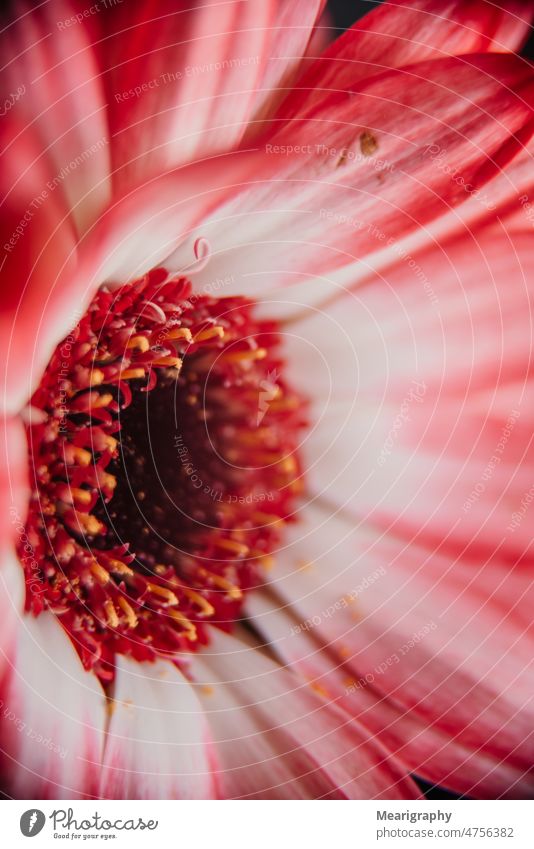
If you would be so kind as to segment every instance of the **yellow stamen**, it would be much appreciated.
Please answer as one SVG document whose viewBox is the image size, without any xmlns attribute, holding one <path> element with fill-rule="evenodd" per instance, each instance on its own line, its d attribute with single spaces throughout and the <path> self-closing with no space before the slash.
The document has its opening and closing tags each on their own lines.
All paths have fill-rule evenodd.
<svg viewBox="0 0 534 849">
<path fill-rule="evenodd" d="M 109 393 L 96 394 L 95 392 L 95 396 L 91 398 L 91 408 L 100 408 L 108 406 L 113 400 L 113 396 Z"/>
<path fill-rule="evenodd" d="M 85 467 L 89 465 L 92 459 L 92 453 L 80 447 L 69 444 L 65 448 L 65 456 L 67 463 L 71 464 L 72 463 Z"/>
<path fill-rule="evenodd" d="M 90 570 L 99 583 L 104 586 L 108 583 L 110 579 L 110 575 L 108 571 L 100 564 L 95 560 L 91 565 Z"/>
<path fill-rule="evenodd" d="M 201 567 L 199 570 L 200 575 L 209 579 L 216 586 L 224 590 L 232 600 L 238 600 L 242 598 L 242 593 L 241 589 L 226 578 Z"/>
<path fill-rule="evenodd" d="M 229 551 L 236 554 L 238 556 L 246 556 L 249 552 L 249 547 L 246 545 L 235 540 L 227 538 L 217 539 L 217 545 L 218 547 Z"/>
<path fill-rule="evenodd" d="M 141 367 L 131 368 L 123 370 L 119 373 L 119 377 L 121 380 L 140 379 L 145 376 L 145 369 Z"/>
<path fill-rule="evenodd" d="M 177 328 L 170 331 L 168 334 L 167 338 L 171 340 L 183 339 L 187 342 L 191 342 L 193 337 L 191 332 L 189 328 Z"/>
<path fill-rule="evenodd" d="M 173 367 L 178 369 L 181 368 L 182 362 L 181 357 L 168 356 L 161 357 L 152 361 L 152 365 L 157 366 L 162 366 Z"/>
<path fill-rule="evenodd" d="M 170 590 L 159 585 L 147 581 L 147 586 L 151 593 L 162 598 L 166 601 L 167 605 L 178 605 L 179 601 L 175 594 Z"/>
<path fill-rule="evenodd" d="M 137 615 L 134 610 L 127 600 L 123 596 L 119 596 L 118 603 L 120 607 L 126 616 L 128 623 L 129 627 L 133 629 L 137 627 L 138 621 Z"/>
<path fill-rule="evenodd" d="M 90 374 L 90 386 L 97 386 L 103 383 L 105 376 L 104 372 L 99 369 L 93 369 Z"/>
<path fill-rule="evenodd" d="M 109 563 L 109 567 L 112 572 L 130 577 L 134 575 L 134 571 L 128 566 L 121 561 L 116 559 L 110 559 Z"/>
<path fill-rule="evenodd" d="M 130 349 L 135 348 L 143 353 L 149 350 L 150 346 L 150 343 L 146 336 L 140 335 L 135 335 L 129 339 L 126 347 Z"/>
<path fill-rule="evenodd" d="M 169 612 L 173 619 L 181 625 L 185 630 L 184 636 L 191 641 L 195 641 L 197 638 L 197 631 L 195 625 L 182 613 L 178 611 L 174 610 L 170 610 Z"/>
<path fill-rule="evenodd" d="M 225 332 L 223 327 L 219 325 L 216 325 L 205 329 L 197 333 L 194 337 L 194 342 L 196 343 L 209 340 L 218 337 L 222 339 L 224 336 Z"/>
<path fill-rule="evenodd" d="M 104 526 L 96 517 L 89 513 L 83 513 L 78 511 L 74 511 L 77 523 L 83 528 L 84 532 L 89 534 L 94 535 L 100 532 L 104 529 Z"/>
<path fill-rule="evenodd" d="M 255 349 L 251 349 L 244 351 L 240 351 L 232 353 L 228 353 L 224 355 L 225 359 L 231 362 L 237 362 L 253 360 L 259 360 L 264 359 L 267 355 L 267 349 L 263 348 L 259 348 Z"/>
<path fill-rule="evenodd" d="M 181 586 L 181 589 L 185 596 L 200 608 L 200 614 L 207 617 L 211 616 L 215 613 L 215 609 L 201 594 L 190 588 Z"/>
<path fill-rule="evenodd" d="M 91 503 L 91 494 L 88 490 L 80 488 L 76 486 L 71 486 L 68 491 L 70 496 L 70 501 L 79 504 L 86 505 Z"/>
<path fill-rule="evenodd" d="M 116 610 L 111 600 L 107 599 L 104 603 L 104 608 L 106 615 L 107 621 L 110 627 L 114 628 L 118 627 L 120 623 L 118 615 Z"/>
</svg>

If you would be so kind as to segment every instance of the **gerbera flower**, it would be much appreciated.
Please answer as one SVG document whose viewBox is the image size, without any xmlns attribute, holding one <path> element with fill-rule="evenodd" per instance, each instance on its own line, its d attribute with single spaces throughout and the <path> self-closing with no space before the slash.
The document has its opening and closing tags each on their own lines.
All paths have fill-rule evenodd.
<svg viewBox="0 0 534 849">
<path fill-rule="evenodd" d="M 512 219 L 497 233 L 495 213 L 529 191 L 523 161 L 532 123 L 530 67 L 512 54 L 528 31 L 524 5 L 504 12 L 487 3 L 383 5 L 312 64 L 308 49 L 321 5 L 233 2 L 176 10 L 176 4 L 104 5 L 93 14 L 59 1 L 32 11 L 21 6 L 4 30 L 3 274 L 2 341 L 5 346 L 4 583 L 1 743 L 6 790 L 16 796 L 182 797 L 414 797 L 418 792 L 407 771 L 464 791 L 463 761 L 468 758 L 472 793 L 527 791 L 524 702 L 524 579 L 517 566 L 522 534 L 498 546 L 501 491 L 510 505 L 521 493 L 527 473 L 516 467 L 529 439 L 526 413 L 514 423 L 488 485 L 459 524 L 452 505 L 474 484 L 458 470 L 474 472 L 510 414 L 524 409 L 527 335 L 512 346 L 498 331 L 527 322 L 528 288 L 521 276 L 521 236 L 510 261 Z M 505 681 L 493 682 L 491 664 L 504 664 Z M 459 613 L 467 623 L 455 642 Z M 357 595 L 357 622 L 348 612 Z"/>
</svg>

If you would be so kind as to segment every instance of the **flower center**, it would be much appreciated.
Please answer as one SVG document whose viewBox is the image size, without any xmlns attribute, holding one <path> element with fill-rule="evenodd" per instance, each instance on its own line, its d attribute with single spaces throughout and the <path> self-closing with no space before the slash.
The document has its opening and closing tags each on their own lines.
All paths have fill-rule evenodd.
<svg viewBox="0 0 534 849">
<path fill-rule="evenodd" d="M 209 641 L 208 623 L 226 629 L 239 615 L 244 591 L 260 583 L 285 521 L 290 520 L 301 483 L 296 451 L 303 422 L 302 403 L 283 381 L 276 324 L 255 318 L 254 304 L 244 299 L 193 295 L 188 280 L 171 278 L 164 269 L 155 269 L 138 282 L 98 293 L 74 331 L 57 347 L 32 401 L 27 427 L 33 488 L 27 525 L 33 557 L 21 557 L 26 572 L 27 608 L 37 614 L 47 607 L 58 616 L 87 666 L 105 682 L 113 678 L 114 653 L 127 653 L 142 661 L 160 655 L 179 655 Z"/>
</svg>

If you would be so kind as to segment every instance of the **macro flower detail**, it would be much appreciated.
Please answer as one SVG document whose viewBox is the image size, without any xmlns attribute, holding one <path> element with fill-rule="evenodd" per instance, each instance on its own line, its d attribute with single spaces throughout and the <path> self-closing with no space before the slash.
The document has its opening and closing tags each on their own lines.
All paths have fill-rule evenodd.
<svg viewBox="0 0 534 849">
<path fill-rule="evenodd" d="M 532 655 L 529 507 L 532 421 L 531 352 L 531 159 L 534 88 L 533 68 L 521 55 L 534 13 L 534 3 L 512 2 L 504 10 L 485 0 L 385 1 L 335 40 L 320 0 L 109 4 L 88 15 L 75 0 L 52 0 L 35 8 L 15 1 L 3 15 L 1 266 L 2 414 L 0 684 L 0 775 L 3 792 L 13 798 L 238 799 L 419 799 L 424 781 L 454 793 L 483 798 L 532 796 L 531 692 L 527 675 Z"/>
<path fill-rule="evenodd" d="M 93 669 L 104 682 L 113 678 L 115 652 L 125 652 L 140 660 L 173 654 L 207 640 L 206 624 L 227 625 L 237 616 L 244 589 L 256 583 L 278 540 L 278 527 L 290 514 L 300 482 L 295 451 L 302 422 L 299 399 L 278 382 L 277 399 L 262 427 L 257 427 L 258 388 L 276 366 L 276 325 L 252 318 L 252 304 L 237 298 L 191 297 L 191 285 L 185 278 L 171 279 L 162 268 L 113 292 L 100 290 L 76 328 L 58 347 L 31 402 L 29 429 L 30 469 L 35 475 L 27 527 L 34 554 L 27 569 L 28 608 L 37 614 L 46 607 L 59 617 L 89 669 Z"/>
</svg>

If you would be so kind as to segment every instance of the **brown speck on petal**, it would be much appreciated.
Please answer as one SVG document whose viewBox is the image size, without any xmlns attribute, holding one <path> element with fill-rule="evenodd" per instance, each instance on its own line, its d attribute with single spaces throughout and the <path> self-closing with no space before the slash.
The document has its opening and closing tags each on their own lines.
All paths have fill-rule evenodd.
<svg viewBox="0 0 534 849">
<path fill-rule="evenodd" d="M 365 156 L 370 156 L 374 154 L 378 148 L 378 143 L 376 139 L 370 132 L 366 130 L 360 134 L 359 140 L 361 153 Z"/>
</svg>

